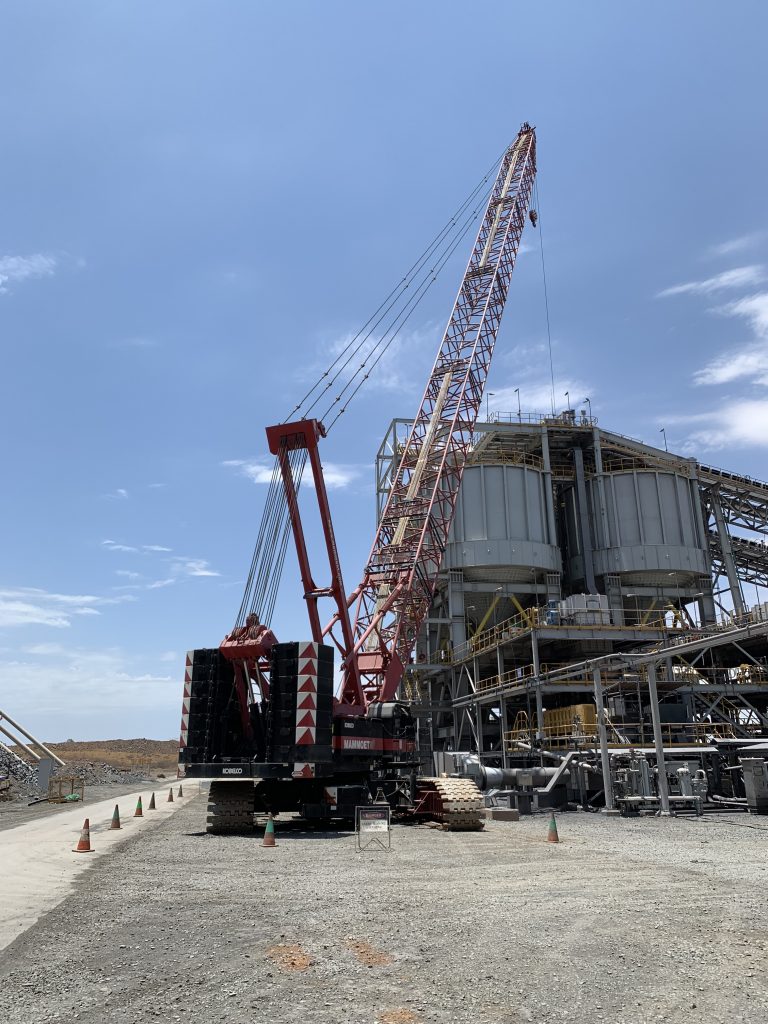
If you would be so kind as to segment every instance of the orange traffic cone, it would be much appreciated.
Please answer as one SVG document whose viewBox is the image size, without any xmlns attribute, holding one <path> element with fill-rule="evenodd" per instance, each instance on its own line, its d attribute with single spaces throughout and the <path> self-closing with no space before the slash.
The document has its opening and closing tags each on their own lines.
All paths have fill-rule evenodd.
<svg viewBox="0 0 768 1024">
<path fill-rule="evenodd" d="M 151 796 L 150 801 L 148 805 L 148 810 L 151 810 L 156 809 L 155 796 L 154 791 Z"/>
<path fill-rule="evenodd" d="M 142 799 L 139 795 L 137 802 L 136 808 L 135 810 L 134 817 L 143 817 Z"/>
<path fill-rule="evenodd" d="M 552 843 L 559 843 L 559 839 L 556 821 L 554 811 L 553 811 L 550 819 L 547 837 L 547 842 Z"/>
<path fill-rule="evenodd" d="M 170 786 L 169 793 L 167 798 L 167 802 L 172 802 L 174 801 L 173 790 Z"/>
<path fill-rule="evenodd" d="M 95 852 L 91 849 L 90 840 L 90 834 L 89 819 L 86 818 L 76 847 L 73 852 L 85 853 L 88 852 Z"/>
<path fill-rule="evenodd" d="M 180 784 L 178 788 L 178 792 L 177 796 L 180 798 L 184 797 L 183 796 L 183 788 L 181 784 Z"/>
<path fill-rule="evenodd" d="M 274 822 L 272 813 L 270 812 L 266 826 L 262 845 L 265 847 L 276 847 L 275 836 Z"/>
<path fill-rule="evenodd" d="M 110 826 L 110 830 L 117 829 L 121 829 L 120 817 L 119 812 L 119 807 L 116 803 Z"/>
</svg>

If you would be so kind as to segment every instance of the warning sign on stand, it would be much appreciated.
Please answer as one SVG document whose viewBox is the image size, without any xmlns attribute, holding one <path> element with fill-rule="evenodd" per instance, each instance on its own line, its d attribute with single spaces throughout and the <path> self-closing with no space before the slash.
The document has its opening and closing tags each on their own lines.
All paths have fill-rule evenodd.
<svg viewBox="0 0 768 1024">
<path fill-rule="evenodd" d="M 359 853 L 373 845 L 385 850 L 390 849 L 391 843 L 390 807 L 386 805 L 379 805 L 357 806 L 356 811 L 356 847 Z"/>
</svg>

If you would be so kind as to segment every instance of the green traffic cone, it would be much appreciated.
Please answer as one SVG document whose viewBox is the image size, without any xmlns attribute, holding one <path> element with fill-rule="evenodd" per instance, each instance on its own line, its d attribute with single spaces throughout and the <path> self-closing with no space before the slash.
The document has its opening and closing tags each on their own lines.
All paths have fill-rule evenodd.
<svg viewBox="0 0 768 1024">
<path fill-rule="evenodd" d="M 271 812 L 270 811 L 266 827 L 262 845 L 265 847 L 276 847 L 275 837 L 274 820 Z"/>
<path fill-rule="evenodd" d="M 553 811 L 550 819 L 547 838 L 547 842 L 552 843 L 559 843 L 559 839 L 556 821 L 554 811 Z"/>
</svg>

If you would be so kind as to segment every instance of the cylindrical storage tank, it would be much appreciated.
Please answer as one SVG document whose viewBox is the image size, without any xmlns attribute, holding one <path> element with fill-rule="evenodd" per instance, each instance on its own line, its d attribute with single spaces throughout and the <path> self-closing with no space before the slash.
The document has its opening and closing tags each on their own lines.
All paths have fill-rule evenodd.
<svg viewBox="0 0 768 1024">
<path fill-rule="evenodd" d="M 643 576 L 676 573 L 709 576 L 709 558 L 695 504 L 699 500 L 696 483 L 682 474 L 642 469 L 604 474 L 602 479 L 606 507 L 601 506 L 599 482 L 594 476 L 586 480 L 587 501 L 593 550 L 594 576 L 628 574 L 641 580 Z M 584 579 L 583 561 L 578 528 L 575 487 L 565 493 L 566 526 L 568 546 L 569 572 L 572 579 Z"/>
<path fill-rule="evenodd" d="M 561 554 L 555 538 L 549 534 L 544 474 L 536 468 L 520 465 L 480 465 L 466 466 L 458 497 L 456 511 L 443 564 L 447 569 L 464 569 L 464 578 L 471 581 L 491 578 L 500 582 L 531 582 L 532 572 L 561 572 Z"/>
</svg>

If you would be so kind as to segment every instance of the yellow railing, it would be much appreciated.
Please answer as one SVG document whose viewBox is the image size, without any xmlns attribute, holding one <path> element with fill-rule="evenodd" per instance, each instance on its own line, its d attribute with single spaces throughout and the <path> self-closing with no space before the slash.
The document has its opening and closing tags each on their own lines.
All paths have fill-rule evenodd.
<svg viewBox="0 0 768 1024">
<path fill-rule="evenodd" d="M 725 723 L 661 723 L 662 742 L 665 747 L 707 745 L 711 736 L 717 739 L 733 739 L 735 735 L 731 727 Z M 544 727 L 542 741 L 545 746 L 560 747 L 595 747 L 598 742 L 597 729 L 595 723 L 584 726 L 579 724 Z M 608 746 L 612 748 L 632 746 L 652 747 L 654 740 L 651 723 L 621 722 L 608 725 Z M 513 749 L 517 742 L 529 742 L 531 733 L 530 727 L 521 727 L 517 727 L 504 733 L 504 739 L 509 749 Z"/>
</svg>

